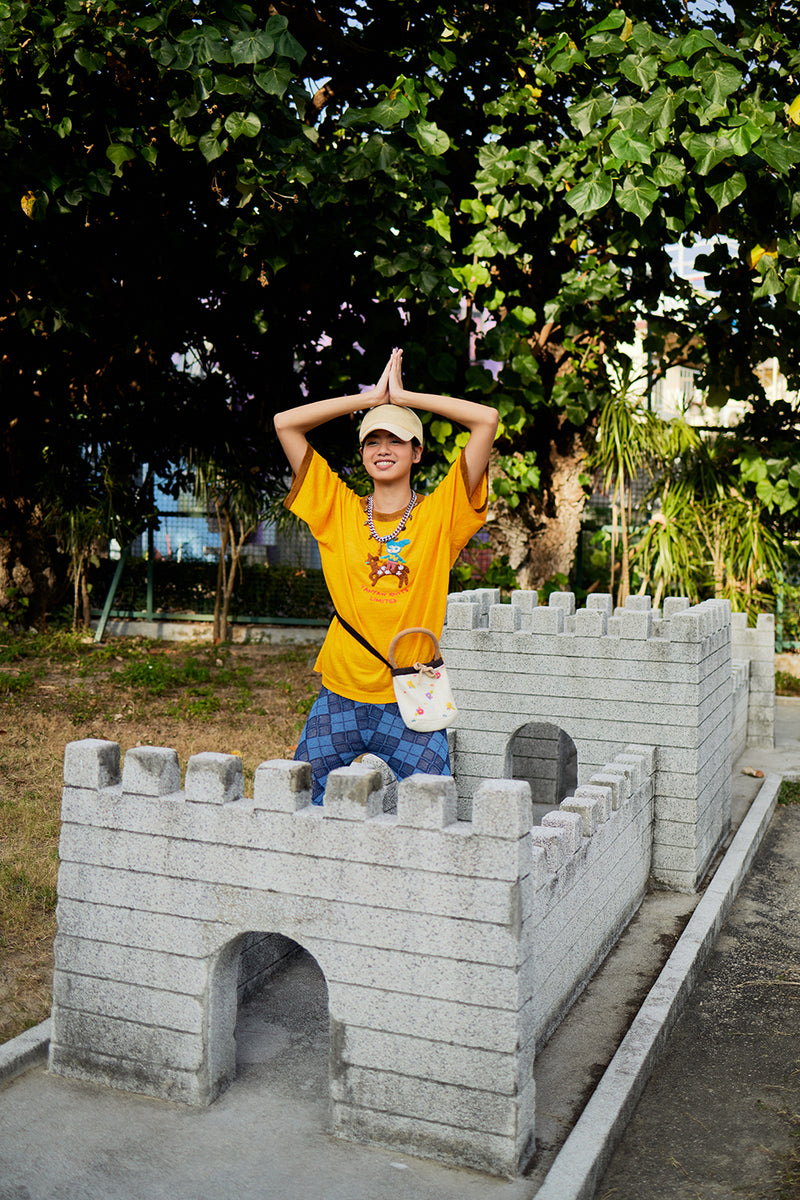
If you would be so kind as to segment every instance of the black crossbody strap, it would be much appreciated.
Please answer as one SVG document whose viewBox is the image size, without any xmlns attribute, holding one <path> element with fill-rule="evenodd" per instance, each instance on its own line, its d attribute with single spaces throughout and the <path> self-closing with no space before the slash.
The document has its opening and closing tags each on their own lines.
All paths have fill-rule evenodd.
<svg viewBox="0 0 800 1200">
<path fill-rule="evenodd" d="M 385 658 L 359 633 L 341 617 L 334 608 L 334 614 L 336 618 L 346 631 L 376 658 L 378 659 L 391 670 L 390 662 Z"/>
</svg>

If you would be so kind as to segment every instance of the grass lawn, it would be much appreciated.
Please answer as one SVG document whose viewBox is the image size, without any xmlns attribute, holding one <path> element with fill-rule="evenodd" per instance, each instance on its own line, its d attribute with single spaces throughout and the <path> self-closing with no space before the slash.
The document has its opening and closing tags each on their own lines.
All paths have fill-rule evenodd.
<svg viewBox="0 0 800 1200">
<path fill-rule="evenodd" d="M 318 690 L 318 678 L 311 669 L 316 653 L 314 646 L 211 646 L 207 643 L 168 643 L 129 638 L 109 639 L 100 646 L 71 633 L 16 636 L 0 630 L 0 1043 L 45 1019 L 50 1011 L 60 808 L 64 747 L 70 741 L 91 737 L 118 741 L 123 752 L 137 744 L 175 747 L 183 769 L 192 754 L 208 750 L 241 755 L 247 795 L 258 763 L 269 759 L 291 757 L 308 710 Z"/>
</svg>

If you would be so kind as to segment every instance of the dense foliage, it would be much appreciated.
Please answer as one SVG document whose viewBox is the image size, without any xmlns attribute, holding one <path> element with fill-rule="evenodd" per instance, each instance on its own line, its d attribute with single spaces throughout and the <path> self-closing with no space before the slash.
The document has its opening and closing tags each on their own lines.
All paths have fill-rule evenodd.
<svg viewBox="0 0 800 1200">
<path fill-rule="evenodd" d="M 167 475 L 185 461 L 212 458 L 229 476 L 276 488 L 284 469 L 270 431 L 270 413 L 302 398 L 336 393 L 376 378 L 390 345 L 403 343 L 409 384 L 486 397 L 503 418 L 493 475 L 492 539 L 524 583 L 535 584 L 571 564 L 585 493 L 585 456 L 610 389 L 609 366 L 626 355 L 638 319 L 646 319 L 654 374 L 673 361 L 700 365 L 713 402 L 731 395 L 752 401 L 747 468 L 789 497 L 797 492 L 795 413 L 767 402 L 753 368 L 776 355 L 791 386 L 800 384 L 800 353 L 794 331 L 800 297 L 799 17 L 795 5 L 724 6 L 693 29 L 682 2 L 642 3 L 629 12 L 603 4 L 347 3 L 278 0 L 273 5 L 165 0 L 138 6 L 106 0 L 7 0 L 0 4 L 0 129 L 3 279 L 0 295 L 0 385 L 3 394 L 0 589 L 46 603 L 44 525 L 50 512 L 92 511 L 122 538 L 147 515 L 147 495 L 133 484 L 132 467 L 147 463 Z M 708 242 L 705 292 L 692 288 L 673 271 L 668 247 Z M 432 421 L 427 442 L 452 456 L 458 438 L 447 422 Z M 328 453 L 343 462 L 353 429 L 345 422 L 324 439 Z"/>
</svg>

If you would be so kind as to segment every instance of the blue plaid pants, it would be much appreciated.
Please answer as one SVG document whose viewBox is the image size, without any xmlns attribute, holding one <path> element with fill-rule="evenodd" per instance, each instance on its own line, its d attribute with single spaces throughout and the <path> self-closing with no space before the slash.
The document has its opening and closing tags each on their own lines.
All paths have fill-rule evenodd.
<svg viewBox="0 0 800 1200">
<path fill-rule="evenodd" d="M 446 730 L 421 733 L 409 729 L 403 721 L 396 703 L 366 703 L 349 700 L 323 687 L 310 712 L 295 753 L 295 760 L 310 762 L 312 767 L 313 783 L 312 802 L 321 805 L 328 775 L 332 769 L 349 765 L 360 755 L 370 753 L 384 760 L 399 780 L 417 773 L 451 775 Z"/>
</svg>

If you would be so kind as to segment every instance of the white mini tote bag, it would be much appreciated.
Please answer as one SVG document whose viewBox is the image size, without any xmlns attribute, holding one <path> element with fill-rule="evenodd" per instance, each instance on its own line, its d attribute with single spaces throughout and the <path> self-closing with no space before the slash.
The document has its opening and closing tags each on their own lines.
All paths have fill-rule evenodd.
<svg viewBox="0 0 800 1200">
<path fill-rule="evenodd" d="M 432 630 L 422 627 L 412 627 L 401 631 L 393 638 L 388 651 L 388 657 L 396 699 L 404 722 L 410 729 L 422 732 L 427 732 L 446 728 L 453 723 L 458 714 L 445 665 L 441 656 L 438 640 Z M 433 642 L 434 657 L 425 662 L 415 662 L 411 667 L 398 667 L 394 652 L 401 639 L 415 633 L 424 634 Z"/>
</svg>

